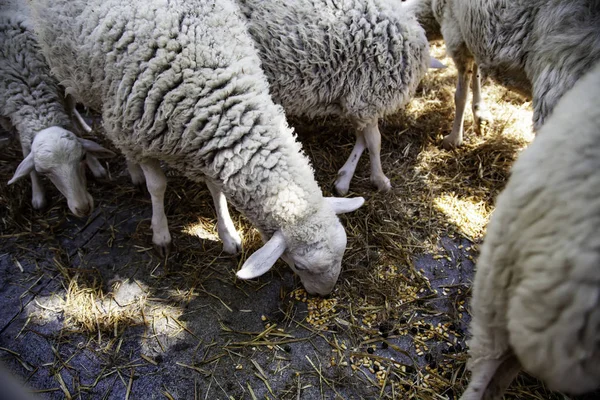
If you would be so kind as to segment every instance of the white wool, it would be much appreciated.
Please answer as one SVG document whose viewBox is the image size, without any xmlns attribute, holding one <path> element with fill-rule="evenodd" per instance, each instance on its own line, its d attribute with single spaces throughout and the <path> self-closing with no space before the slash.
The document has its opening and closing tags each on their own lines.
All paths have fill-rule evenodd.
<svg viewBox="0 0 600 400">
<path fill-rule="evenodd" d="M 580 394 L 600 388 L 600 230 L 600 107 L 600 63 L 597 63 L 559 102 L 532 144 L 523 152 L 515 163 L 507 186 L 499 196 L 478 261 L 473 292 L 469 367 L 474 375 L 463 399 L 501 398 L 503 390 L 522 365 L 524 369 L 546 382 L 550 388 L 574 394 Z M 513 354 L 518 362 L 501 364 Z M 504 381 L 504 385 L 489 384 L 495 380 Z"/>
<path fill-rule="evenodd" d="M 398 111 L 408 103 L 430 64 L 429 47 L 423 30 L 413 16 L 401 4 L 385 0 L 293 0 L 237 0 L 248 20 L 248 28 L 258 48 L 263 68 L 270 84 L 274 100 L 283 106 L 287 114 L 314 117 L 339 116 L 353 122 L 357 130 L 358 142 L 366 140 L 360 151 L 367 147 L 371 154 L 372 172 L 371 180 L 381 190 L 389 190 L 389 179 L 382 173 L 379 155 L 381 138 L 377 127 L 378 119 Z M 341 168 L 336 186 L 339 193 L 346 194 L 356 163 Z"/>
<path fill-rule="evenodd" d="M 0 0 L 0 117 L 6 118 L 18 132 L 25 159 L 19 166 L 11 183 L 27 175 L 31 175 L 32 185 L 32 201 L 34 208 L 43 208 L 47 203 L 38 173 L 47 175 L 67 199 L 69 207 L 74 214 L 80 216 L 88 214 L 93 208 L 91 197 L 86 189 L 85 178 L 80 165 L 85 149 L 76 136 L 68 130 L 71 124 L 59 94 L 58 85 L 50 75 L 50 70 L 37 44 L 28 12 L 19 2 Z"/>
<path fill-rule="evenodd" d="M 406 3 L 415 13 L 427 31 L 429 37 L 437 37 L 442 34 L 449 54 L 453 59 L 459 72 L 459 86 L 457 90 L 457 110 L 455 124 L 452 134 L 445 139 L 447 147 L 458 146 L 462 141 L 462 115 L 467 94 L 469 73 L 472 68 L 481 70 L 482 74 L 491 77 L 499 83 L 532 99 L 534 130 L 539 130 L 562 96 L 600 57 L 600 3 L 596 0 L 535 0 L 514 2 L 507 0 L 411 0 Z M 480 125 L 476 115 L 476 129 Z"/>
<path fill-rule="evenodd" d="M 319 254 L 319 263 L 309 263 L 309 268 L 315 267 L 315 274 L 301 278 L 308 290 L 324 294 L 331 290 L 339 272 L 345 248 L 338 239 L 346 234 L 338 218 L 323 198 L 308 160 L 288 126 L 282 109 L 271 101 L 267 81 L 260 67 L 260 60 L 236 4 L 231 0 L 175 0 L 170 2 L 137 0 L 32 0 L 39 41 L 55 75 L 77 101 L 102 113 L 106 136 L 133 162 L 139 163 L 152 197 L 153 211 L 153 241 L 157 247 L 166 251 L 171 241 L 163 205 L 166 181 L 157 160 L 163 161 L 196 182 L 207 180 L 225 195 L 259 229 L 266 239 L 278 232 L 283 232 L 288 254 L 301 264 L 307 255 Z"/>
</svg>

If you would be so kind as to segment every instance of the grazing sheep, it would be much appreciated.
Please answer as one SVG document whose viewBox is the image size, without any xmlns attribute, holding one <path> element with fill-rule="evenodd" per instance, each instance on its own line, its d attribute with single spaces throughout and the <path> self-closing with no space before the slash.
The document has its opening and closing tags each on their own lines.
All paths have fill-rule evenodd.
<svg viewBox="0 0 600 400">
<path fill-rule="evenodd" d="M 408 14 L 401 4 L 383 0 L 345 0 L 333 2 L 329 0 L 299 0 L 295 1 L 277 0 L 237 0 L 248 20 L 249 31 L 258 47 L 263 67 L 271 86 L 271 92 L 275 100 L 283 106 L 288 114 L 312 117 L 336 115 L 351 119 L 356 129 L 356 144 L 344 166 L 339 171 L 335 186 L 338 194 L 346 194 L 358 162 L 365 148 L 369 150 L 371 166 L 371 181 L 381 192 L 391 189 L 390 181 L 383 172 L 380 157 L 381 137 L 378 126 L 379 118 L 398 111 L 410 100 L 430 63 L 428 43 L 423 30 L 413 16 Z M 431 60 L 433 66 L 443 66 L 436 60 Z"/>
<path fill-rule="evenodd" d="M 463 129 L 463 116 L 468 94 L 469 75 L 473 72 L 473 109 L 475 130 L 479 132 L 481 123 L 490 116 L 480 96 L 479 73 L 490 76 L 501 84 L 533 99 L 533 118 L 534 130 L 538 131 L 561 97 L 600 57 L 600 0 L 575 0 L 566 2 L 561 0 L 412 0 L 407 3 L 428 32 L 428 37 L 437 37 L 441 33 L 446 43 L 447 50 L 458 68 L 458 82 L 455 96 L 456 114 L 451 134 L 445 137 L 443 142 L 444 148 L 453 148 L 462 145 Z"/>
<path fill-rule="evenodd" d="M 102 112 L 105 133 L 131 162 L 138 164 L 143 172 L 152 201 L 153 244 L 165 254 L 171 242 L 164 209 L 166 179 L 160 167 L 159 159 L 198 183 L 205 179 L 232 202 L 259 230 L 267 243 L 246 260 L 238 274 L 239 278 L 248 279 L 264 274 L 281 255 L 286 258 L 300 277 L 308 292 L 325 295 L 331 291 L 338 277 L 346 244 L 346 232 L 335 214 L 350 211 L 362 205 L 363 199 L 324 199 L 307 159 L 286 122 L 283 110 L 272 102 L 267 81 L 260 67 L 260 61 L 239 10 L 232 0 L 79 0 L 31 0 L 36 15 L 36 28 L 43 51 L 56 75 L 78 102 Z"/>
<path fill-rule="evenodd" d="M 472 372 L 471 381 L 462 400 L 499 399 L 521 367 L 545 381 L 551 389 L 577 394 L 588 392 L 600 387 L 600 230 L 600 106 L 600 62 L 563 96 L 533 142 L 520 156 L 513 166 L 511 176 L 505 189 L 498 198 L 477 265 L 473 294 L 469 368 Z"/>
<path fill-rule="evenodd" d="M 77 216 L 84 216 L 90 213 L 93 208 L 93 199 L 87 191 L 85 177 L 81 161 L 84 156 L 111 157 L 113 153 L 92 141 L 79 138 L 66 128 L 70 128 L 70 120 L 59 97 L 58 86 L 49 75 L 50 71 L 36 43 L 32 28 L 26 12 L 17 2 L 2 0 L 0 4 L 0 115 L 8 129 L 14 127 L 19 135 L 24 157 L 9 184 L 30 174 L 32 185 L 32 206 L 38 210 L 46 205 L 46 197 L 38 174 L 46 175 L 66 198 L 70 209 Z"/>
</svg>

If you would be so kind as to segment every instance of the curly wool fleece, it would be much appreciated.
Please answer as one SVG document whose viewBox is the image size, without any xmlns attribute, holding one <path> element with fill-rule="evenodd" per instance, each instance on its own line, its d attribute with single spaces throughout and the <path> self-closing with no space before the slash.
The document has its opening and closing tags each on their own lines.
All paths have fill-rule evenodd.
<svg viewBox="0 0 600 400">
<path fill-rule="evenodd" d="M 409 101 L 426 72 L 430 62 L 428 44 L 424 31 L 415 18 L 403 8 L 400 1 L 395 3 L 387 0 L 299 0 L 295 1 L 277 0 L 237 0 L 248 19 L 249 31 L 257 44 L 263 67 L 271 85 L 271 91 L 275 100 L 284 106 L 288 114 L 315 117 L 335 114 L 351 118 L 359 125 L 397 111 Z"/>
<path fill-rule="evenodd" d="M 90 1 L 41 0 L 32 2 L 40 18 L 38 30 L 41 43 L 55 73 L 79 102 L 102 111 L 106 134 L 131 160 L 160 159 L 195 181 L 207 176 L 220 184 L 227 198 L 267 236 L 283 225 L 291 226 L 312 217 L 322 204 L 322 195 L 308 161 L 287 124 L 282 109 L 272 102 L 256 51 L 235 5 L 227 1 L 206 1 L 174 0 L 167 5 L 161 0 L 145 1 L 140 4 L 126 0 Z"/>
</svg>

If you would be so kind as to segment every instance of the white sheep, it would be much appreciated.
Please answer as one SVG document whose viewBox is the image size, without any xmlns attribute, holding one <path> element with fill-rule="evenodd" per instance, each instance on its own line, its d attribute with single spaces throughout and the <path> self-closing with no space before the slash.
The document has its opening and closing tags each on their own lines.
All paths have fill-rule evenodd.
<svg viewBox="0 0 600 400">
<path fill-rule="evenodd" d="M 378 126 L 378 119 L 398 111 L 409 101 L 430 64 L 429 46 L 424 32 L 414 17 L 406 12 L 401 3 L 384 0 L 299 0 L 295 1 L 277 0 L 237 0 L 248 19 L 249 31 L 257 45 L 264 70 L 270 83 L 274 100 L 283 106 L 287 114 L 312 117 L 336 115 L 352 120 L 356 130 L 356 143 L 347 161 L 339 171 L 335 186 L 338 194 L 346 194 L 360 158 L 365 149 L 369 150 L 371 169 L 371 181 L 381 192 L 391 189 L 390 179 L 383 172 L 380 159 L 381 137 Z M 442 67 L 438 60 L 431 60 L 432 66 Z"/>
<path fill-rule="evenodd" d="M 239 10 L 232 0 L 101 0 L 31 0 L 36 16 L 36 29 L 42 49 L 55 74 L 77 101 L 88 107 L 101 111 L 106 134 L 131 162 L 139 164 L 152 199 L 153 244 L 166 253 L 171 241 L 164 209 L 166 179 L 159 165 L 159 159 L 196 182 L 206 180 L 225 195 L 259 230 L 267 243 L 245 262 L 238 274 L 243 279 L 253 278 L 266 272 L 280 256 L 286 257 L 300 277 L 307 291 L 325 295 L 331 291 L 338 277 L 346 244 L 345 230 L 335 214 L 359 208 L 365 199 L 328 199 L 323 197 L 307 158 L 287 125 L 283 110 L 272 102 L 267 81 L 260 67 L 260 61 Z"/>
<path fill-rule="evenodd" d="M 46 205 L 46 199 L 43 187 L 38 174 L 46 175 L 66 198 L 70 209 L 77 216 L 87 215 L 93 208 L 93 199 L 87 191 L 85 177 L 81 161 L 84 156 L 111 157 L 113 153 L 92 141 L 79 138 L 66 128 L 70 128 L 71 123 L 59 96 L 58 86 L 49 75 L 50 71 L 36 43 L 35 39 L 26 9 L 17 2 L 2 0 L 0 4 L 0 115 L 8 128 L 14 127 L 18 132 L 24 156 L 9 184 L 30 174 L 32 185 L 32 206 L 38 210 Z"/>
<path fill-rule="evenodd" d="M 468 96 L 469 75 L 473 72 L 473 109 L 475 130 L 479 131 L 483 121 L 490 118 L 489 113 L 481 98 L 479 78 L 479 73 L 491 77 L 499 83 L 532 99 L 534 131 L 538 131 L 560 98 L 600 57 L 600 5 L 597 0 L 575 0 L 566 2 L 559 0 L 536 0 L 512 2 L 505 0 L 411 0 L 406 3 L 416 15 L 432 38 L 443 35 L 449 55 L 453 58 L 458 70 L 458 79 L 455 97 L 456 113 L 451 134 L 444 138 L 443 145 L 446 149 L 461 146 L 463 135 L 463 115 Z"/>
<path fill-rule="evenodd" d="M 600 97 L 600 62 L 558 101 L 533 143 L 519 156 L 505 190 L 498 196 L 496 209 L 491 219 L 477 265 L 473 293 L 469 368 L 472 372 L 471 381 L 462 400 L 499 399 L 521 367 L 545 381 L 551 389 L 576 394 L 588 392 L 600 387 L 600 229 Z"/>
</svg>

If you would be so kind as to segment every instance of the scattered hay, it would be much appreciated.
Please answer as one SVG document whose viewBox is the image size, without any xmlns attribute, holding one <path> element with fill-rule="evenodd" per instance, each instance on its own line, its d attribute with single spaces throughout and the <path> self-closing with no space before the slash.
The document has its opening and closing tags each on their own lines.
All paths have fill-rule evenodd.
<svg viewBox="0 0 600 400">
<path fill-rule="evenodd" d="M 283 374 L 289 366 L 290 347 L 304 342 L 330 345 L 331 353 L 321 357 L 306 355 L 311 371 L 296 371 L 286 388 L 272 397 L 299 399 L 305 387 L 315 384 L 324 393 L 341 398 L 338 389 L 345 385 L 357 388 L 369 398 L 413 399 L 452 399 L 461 394 L 467 381 L 465 373 L 469 282 L 455 282 L 445 276 L 471 276 L 474 259 L 497 195 L 506 183 L 512 163 L 532 138 L 530 105 L 504 88 L 489 83 L 484 86 L 484 96 L 495 118 L 481 138 L 473 133 L 470 109 L 465 113 L 465 144 L 451 153 L 440 148 L 442 136 L 450 132 L 454 111 L 453 97 L 456 72 L 450 59 L 442 59 L 448 69 L 430 73 L 419 86 L 416 98 L 403 110 L 381 122 L 383 170 L 392 181 L 393 190 L 385 194 L 374 192 L 369 181 L 368 158 L 362 159 L 350 188 L 354 195 L 366 196 L 367 205 L 353 213 L 341 216 L 348 235 L 348 245 L 339 281 L 333 294 L 327 299 L 308 297 L 297 279 L 293 288 L 281 286 L 280 319 L 264 316 L 264 330 L 239 332 L 220 320 L 223 337 L 205 345 L 205 352 L 197 363 L 180 362 L 176 365 L 206 377 L 225 393 L 214 373 L 223 357 L 231 358 L 228 373 L 253 372 L 271 392 L 270 374 Z M 191 183 L 170 173 L 165 210 L 178 248 L 165 264 L 150 256 L 149 199 L 133 190 L 124 174 L 124 162 L 112 160 L 108 168 L 114 181 L 100 184 L 90 180 L 90 191 L 106 211 L 111 238 L 98 249 L 86 249 L 91 253 L 127 248 L 140 254 L 139 265 L 128 267 L 144 275 L 144 285 L 134 279 L 114 279 L 125 266 L 116 261 L 110 280 L 96 273 L 83 272 L 84 266 L 65 268 L 55 264 L 51 272 L 59 271 L 65 292 L 56 293 L 51 303 L 37 302 L 63 317 L 64 339 L 71 334 L 82 334 L 97 342 L 105 338 L 112 346 L 128 327 L 143 326 L 142 358 L 147 365 L 156 366 L 155 355 L 165 351 L 183 335 L 194 335 L 182 320 L 182 310 L 197 297 L 215 300 L 228 312 L 235 313 L 226 297 L 213 293 L 209 283 L 218 281 L 231 287 L 230 295 L 251 299 L 269 284 L 269 277 L 241 283 L 232 272 L 243 259 L 223 256 L 216 232 L 212 200 L 204 185 Z M 21 157 L 13 145 L 0 162 L 0 235 L 10 241 L 3 250 L 20 256 L 42 245 L 52 249 L 61 248 L 54 234 L 74 224 L 57 192 L 49 191 L 55 201 L 49 211 L 41 213 L 30 211 L 27 182 L 7 188 L 5 184 Z M 345 121 L 289 119 L 313 162 L 316 176 L 326 195 L 330 195 L 335 176 L 353 147 L 352 126 Z M 550 398 L 554 396 L 536 381 L 519 379 L 508 394 L 523 399 Z M 261 245 L 260 234 L 234 211 L 234 221 L 244 240 L 245 256 Z M 253 357 L 259 353 L 268 353 L 275 372 L 261 367 Z M 430 257 L 431 270 L 418 270 L 413 263 L 420 257 Z M 72 235 L 75 240 L 94 219 L 83 222 Z M 242 388 L 246 398 L 257 397 L 247 381 Z M 69 266 L 86 255 L 64 257 L 62 264 Z M 443 58 L 443 45 L 432 44 L 433 55 Z M 460 245 L 452 249 L 442 243 L 449 238 Z M 279 281 L 282 270 L 276 268 L 270 276 Z M 134 228 L 123 226 L 129 218 L 136 221 Z M 130 387 L 133 375 L 120 378 Z M 140 202 L 146 216 L 137 216 Z M 173 396 L 164 388 L 165 397 Z"/>
</svg>

